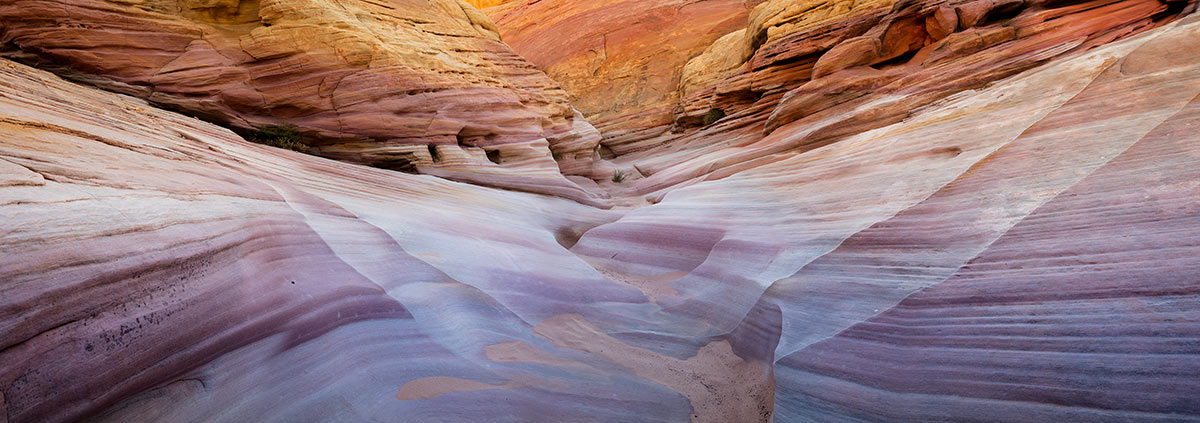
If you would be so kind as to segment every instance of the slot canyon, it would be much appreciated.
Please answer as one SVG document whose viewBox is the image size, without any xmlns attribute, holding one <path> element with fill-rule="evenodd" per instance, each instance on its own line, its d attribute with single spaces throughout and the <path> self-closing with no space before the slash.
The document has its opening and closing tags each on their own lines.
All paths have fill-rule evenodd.
<svg viewBox="0 0 1200 423">
<path fill-rule="evenodd" d="M 0 0 L 0 422 L 1200 422 L 1200 14 L 1195 0 Z"/>
</svg>

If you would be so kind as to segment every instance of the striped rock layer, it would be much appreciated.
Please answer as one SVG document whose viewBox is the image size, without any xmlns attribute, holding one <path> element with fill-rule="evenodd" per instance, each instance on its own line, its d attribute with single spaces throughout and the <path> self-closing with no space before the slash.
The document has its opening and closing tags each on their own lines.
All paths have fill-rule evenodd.
<svg viewBox="0 0 1200 423">
<path fill-rule="evenodd" d="M 706 127 L 682 117 L 664 138 L 608 137 L 612 153 L 586 172 L 637 165 L 629 181 L 603 184 L 623 206 L 607 210 L 565 198 L 385 170 L 252 144 L 225 128 L 155 107 L 139 97 L 99 91 L 15 62 L 0 59 L 0 422 L 262 421 L 641 422 L 967 421 L 1200 422 L 1200 111 L 1200 21 L 1192 3 L 1114 2 L 870 6 L 846 20 L 790 19 L 788 13 L 751 13 L 745 34 L 754 52 L 744 68 L 712 77 L 692 67 L 699 88 L 683 101 L 713 107 L 736 81 L 773 87 L 757 100 L 747 96 Z M 1004 42 L 988 38 L 991 31 L 1015 34 Z M 827 47 L 803 54 L 807 39 Z"/>
<path fill-rule="evenodd" d="M 593 179 L 617 170 L 630 177 L 617 191 L 619 197 L 643 196 L 653 203 L 672 189 L 705 180 L 715 180 L 911 118 L 913 113 L 959 93 L 976 89 L 1040 66 L 1056 58 L 1076 55 L 1169 23 L 1195 9 L 1196 2 L 1145 0 L 1045 1 L 944 0 L 843 2 L 838 0 L 806 2 L 779 0 L 761 3 L 751 11 L 744 27 L 720 38 L 685 65 L 676 91 L 681 95 L 668 122 L 633 125 L 594 120 L 604 137 Z M 503 32 L 508 21 L 497 19 Z"/>
<path fill-rule="evenodd" d="M 17 59 L 97 86 L 150 100 L 152 104 L 232 127 L 246 135 L 265 125 L 290 124 L 303 131 L 310 153 L 354 163 L 430 174 L 491 186 L 558 195 L 598 206 L 604 200 L 561 176 L 581 172 L 592 158 L 599 134 L 570 107 L 566 93 L 553 81 L 502 43 L 492 22 L 475 8 L 458 0 L 131 0 L 12 0 L 0 5 L 0 50 Z"/>
<path fill-rule="evenodd" d="M 607 0 L 585 1 L 553 0 L 515 0 L 484 10 L 495 22 L 505 42 L 561 84 L 571 97 L 571 103 L 592 122 L 610 132 L 619 129 L 628 130 L 669 125 L 672 119 L 672 109 L 681 98 L 677 88 L 684 73 L 684 65 L 724 35 L 745 26 L 749 11 L 763 0 L 714 0 L 692 1 L 658 0 Z"/>
</svg>

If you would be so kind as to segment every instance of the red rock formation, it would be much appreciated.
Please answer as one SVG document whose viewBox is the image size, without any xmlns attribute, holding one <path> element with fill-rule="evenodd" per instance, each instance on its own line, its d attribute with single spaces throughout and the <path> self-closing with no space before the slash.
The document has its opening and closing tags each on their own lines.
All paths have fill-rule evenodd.
<svg viewBox="0 0 1200 423">
<path fill-rule="evenodd" d="M 490 185 L 559 195 L 598 205 L 596 196 L 562 178 L 548 146 L 568 174 L 587 167 L 598 138 L 596 132 L 573 112 L 559 86 L 505 47 L 488 18 L 459 0 L 367 2 L 284 1 L 278 0 L 113 2 L 98 0 L 45 1 L 23 0 L 0 4 L 0 20 L 5 24 L 0 43 L 27 62 L 49 67 L 69 76 L 247 132 L 266 124 L 291 123 L 307 134 L 312 154 L 392 169 L 407 169 Z"/>
<path fill-rule="evenodd" d="M 960 94 L 913 112 L 906 120 L 798 154 L 788 154 L 724 178 L 670 191 L 658 204 L 631 212 L 619 221 L 588 231 L 572 249 L 599 268 L 643 290 L 674 315 L 691 316 L 704 323 L 674 328 L 682 339 L 726 334 L 752 340 L 738 354 L 775 360 L 776 421 L 1170 421 L 1196 418 L 1196 335 L 1198 258 L 1190 227 L 1196 217 L 1197 173 L 1193 109 L 1200 105 L 1200 21 L 1194 18 Z M 775 338 L 779 347 L 761 350 Z"/>
<path fill-rule="evenodd" d="M 703 64 L 722 63 L 721 56 L 749 57 L 741 67 L 719 66 L 714 83 L 705 88 L 685 87 L 690 94 L 677 106 L 671 133 L 652 130 L 606 134 L 603 147 L 618 156 L 608 165 L 643 177 L 633 183 L 633 192 L 661 197 L 660 191 L 689 181 L 718 178 L 838 141 L 848 136 L 904 120 L 911 112 L 964 90 L 975 89 L 1062 56 L 1083 51 L 1167 23 L 1192 4 L 1141 0 L 1069 3 L 1055 2 L 989 2 L 944 2 L 858 3 L 847 11 L 835 2 L 821 4 L 822 13 L 807 13 L 784 1 L 764 3 L 755 10 L 744 33 L 735 33 L 689 63 L 697 80 L 714 79 Z"/>
<path fill-rule="evenodd" d="M 250 143 L 226 129 L 154 107 L 143 100 L 76 85 L 39 70 L 0 59 L 0 422 L 130 421 L 565 421 L 662 422 L 921 421 L 1200 421 L 1200 415 L 1200 157 L 1200 20 L 1192 4 L 1133 0 L 1078 3 L 856 3 L 862 7 L 777 0 L 753 12 L 745 30 L 723 37 L 685 69 L 685 92 L 671 135 L 645 137 L 655 128 L 608 135 L 601 160 L 560 163 L 593 175 L 628 169 L 629 181 L 603 182 L 624 206 L 648 196 L 655 203 L 607 211 L 564 199 L 355 165 Z M 442 105 L 465 100 L 433 96 Z"/>
<path fill-rule="evenodd" d="M 686 1 L 648 0 L 611 0 L 580 2 L 561 0 L 519 0 L 486 11 L 497 24 L 505 42 L 546 72 L 572 95 L 572 104 L 606 132 L 633 130 L 670 123 L 670 110 L 679 99 L 676 87 L 680 82 L 684 64 L 722 36 L 744 25 L 749 9 L 762 1 L 724 0 Z"/>
<path fill-rule="evenodd" d="M 513 1 L 515 0 L 463 0 L 480 9 L 496 6 Z"/>
</svg>

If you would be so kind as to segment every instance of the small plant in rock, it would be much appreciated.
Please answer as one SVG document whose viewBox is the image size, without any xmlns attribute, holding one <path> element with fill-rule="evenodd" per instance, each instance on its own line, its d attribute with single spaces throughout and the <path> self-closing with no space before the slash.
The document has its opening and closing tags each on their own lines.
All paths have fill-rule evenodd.
<svg viewBox="0 0 1200 423">
<path fill-rule="evenodd" d="M 612 178 L 612 182 L 617 183 L 619 183 L 625 180 L 626 176 L 624 172 L 620 170 L 614 170 Z"/>
<path fill-rule="evenodd" d="M 616 157 L 616 154 L 610 149 L 606 146 L 602 145 L 597 145 L 595 152 L 598 157 L 603 160 L 608 160 Z"/>
<path fill-rule="evenodd" d="M 302 137 L 299 131 L 294 125 L 287 124 L 267 125 L 259 128 L 247 139 L 256 143 L 302 152 L 307 151 L 308 146 L 302 142 Z"/>
<path fill-rule="evenodd" d="M 718 121 L 726 116 L 725 112 L 721 109 L 714 108 L 709 110 L 705 115 L 703 119 L 704 126 L 709 126 Z"/>
</svg>

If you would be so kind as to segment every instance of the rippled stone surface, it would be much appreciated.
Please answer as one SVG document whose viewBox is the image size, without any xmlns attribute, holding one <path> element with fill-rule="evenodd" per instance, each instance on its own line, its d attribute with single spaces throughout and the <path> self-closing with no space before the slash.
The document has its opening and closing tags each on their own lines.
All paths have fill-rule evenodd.
<svg viewBox="0 0 1200 423">
<path fill-rule="evenodd" d="M 749 11 L 763 0 L 714 0 L 692 1 L 654 0 L 607 0 L 585 1 L 557 0 L 515 0 L 484 11 L 495 21 L 504 41 L 562 85 L 571 96 L 571 101 L 588 119 L 606 132 L 629 131 L 665 125 L 671 123 L 672 109 L 681 98 L 677 88 L 684 73 L 684 65 L 722 36 L 745 25 Z"/>
<path fill-rule="evenodd" d="M 431 174 L 491 186 L 558 195 L 595 205 L 603 204 L 600 194 L 589 192 L 560 175 L 582 172 L 591 160 L 600 135 L 569 106 L 567 94 L 557 84 L 502 43 L 492 22 L 480 11 L 458 0 L 219 0 L 56 1 L 16 0 L 0 5 L 0 45 L 12 57 L 108 89 L 144 98 L 155 104 L 248 132 L 265 125 L 290 123 L 305 134 L 310 153 L 355 163 Z"/>
<path fill-rule="evenodd" d="M 599 165 L 635 176 L 623 186 L 654 201 L 675 187 L 720 178 L 913 118 L 913 113 L 959 93 L 970 92 L 1045 64 L 1052 59 L 1073 56 L 1160 26 L 1195 8 L 1195 2 L 1164 2 L 1156 0 L 1105 0 L 1078 2 L 913 1 L 905 2 L 763 2 L 752 11 L 744 29 L 721 38 L 702 54 L 690 60 L 678 91 L 687 93 L 675 107 L 672 124 L 615 131 L 601 124 L 603 149 L 613 152 Z"/>
<path fill-rule="evenodd" d="M 1200 19 L 1163 17 L 1156 24 L 1063 49 L 981 85 L 938 91 L 899 120 L 844 125 L 847 117 L 910 98 L 884 89 L 853 108 L 836 108 L 765 131 L 768 113 L 680 135 L 691 141 L 619 156 L 610 162 L 657 160 L 681 164 L 607 188 L 627 204 L 609 211 L 570 200 L 366 167 L 252 144 L 223 128 L 153 107 L 138 98 L 101 92 L 16 63 L 0 63 L 0 421 L 499 421 L 729 422 L 734 421 L 1200 421 L 1200 131 Z M 683 159 L 706 156 L 707 168 Z M 627 206 L 644 195 L 654 204 Z"/>
</svg>

